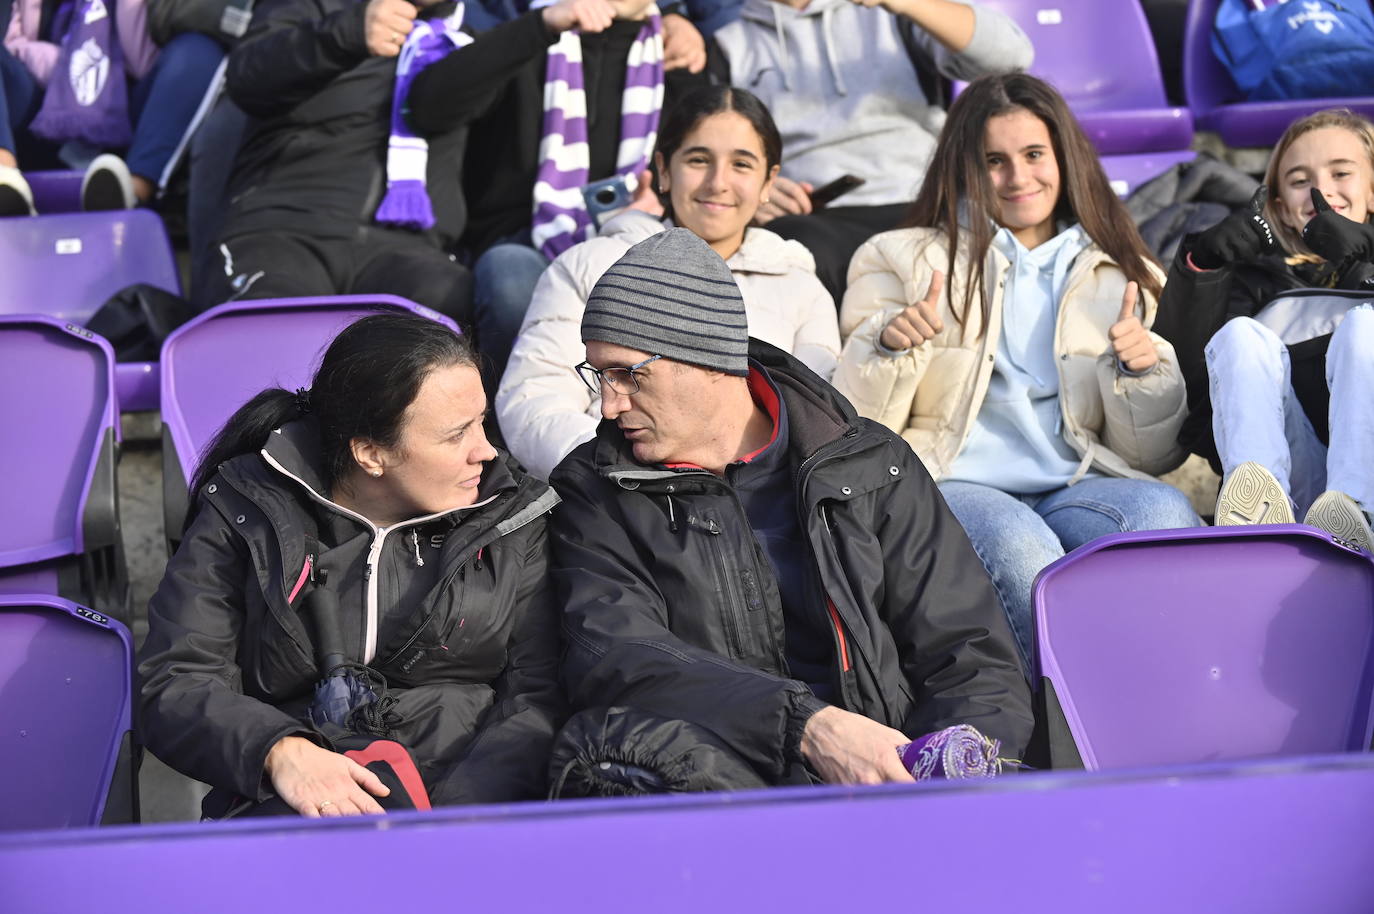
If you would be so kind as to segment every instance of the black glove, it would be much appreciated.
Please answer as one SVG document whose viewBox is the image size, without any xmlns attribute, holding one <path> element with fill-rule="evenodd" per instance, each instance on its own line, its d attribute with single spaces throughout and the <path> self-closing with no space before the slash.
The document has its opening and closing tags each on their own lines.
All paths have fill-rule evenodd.
<svg viewBox="0 0 1374 914">
<path fill-rule="evenodd" d="M 1245 209 L 1233 213 L 1217 225 L 1201 233 L 1193 240 L 1190 252 L 1194 264 L 1201 269 L 1215 269 L 1230 263 L 1253 260 L 1276 249 L 1276 244 L 1272 230 L 1262 214 L 1267 192 L 1266 186 L 1261 184 Z"/>
<path fill-rule="evenodd" d="M 1374 262 L 1374 227 L 1366 223 L 1358 223 L 1334 211 L 1316 187 L 1310 190 L 1315 213 L 1303 229 L 1303 240 L 1312 251 L 1327 261 L 1338 266 L 1352 260 L 1360 262 Z"/>
</svg>

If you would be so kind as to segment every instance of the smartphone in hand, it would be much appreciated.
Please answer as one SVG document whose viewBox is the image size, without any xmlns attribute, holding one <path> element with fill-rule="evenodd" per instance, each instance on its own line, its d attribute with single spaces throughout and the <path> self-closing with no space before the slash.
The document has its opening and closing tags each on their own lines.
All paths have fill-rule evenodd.
<svg viewBox="0 0 1374 914">
<path fill-rule="evenodd" d="M 851 174 L 847 174 L 814 190 L 810 195 L 813 210 L 820 210 L 838 198 L 866 183 L 866 179 Z"/>
</svg>

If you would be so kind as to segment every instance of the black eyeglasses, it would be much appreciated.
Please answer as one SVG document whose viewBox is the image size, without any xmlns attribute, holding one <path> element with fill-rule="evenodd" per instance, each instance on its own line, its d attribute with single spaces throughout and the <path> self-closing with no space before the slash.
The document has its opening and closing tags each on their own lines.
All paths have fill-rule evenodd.
<svg viewBox="0 0 1374 914">
<path fill-rule="evenodd" d="M 639 392 L 640 386 L 637 372 L 654 361 L 661 359 L 662 355 L 653 355 L 648 358 L 628 367 L 615 367 L 604 369 L 596 369 L 585 361 L 575 366 L 575 370 L 588 388 L 594 393 L 600 395 L 603 382 L 613 390 L 624 395 L 632 395 Z"/>
</svg>

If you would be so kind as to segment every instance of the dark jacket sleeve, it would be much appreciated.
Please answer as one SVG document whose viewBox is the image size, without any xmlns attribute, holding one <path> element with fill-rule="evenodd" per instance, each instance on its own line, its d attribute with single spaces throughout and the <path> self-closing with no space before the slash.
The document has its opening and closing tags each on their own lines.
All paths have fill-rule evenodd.
<svg viewBox="0 0 1374 914">
<path fill-rule="evenodd" d="M 1215 270 L 1197 272 L 1185 261 L 1195 235 L 1185 237 L 1170 268 L 1160 299 L 1153 330 L 1172 344 L 1187 387 L 1190 411 L 1209 401 L 1205 351 L 1206 344 L 1228 318 L 1233 280 L 1233 268 L 1227 265 Z"/>
<path fill-rule="evenodd" d="M 258 117 L 271 117 L 286 111 L 317 93 L 340 75 L 368 59 L 364 25 L 366 3 L 349 3 L 327 12 L 314 0 L 261 0 L 247 33 L 229 56 L 225 82 L 230 96 L 246 113 Z"/>
<path fill-rule="evenodd" d="M 914 708 L 900 729 L 912 738 L 957 724 L 968 724 L 1002 742 L 1003 754 L 1019 758 L 1028 744 L 1033 724 L 1028 686 L 1008 623 L 991 580 L 957 519 L 952 514 L 926 470 L 908 446 L 893 446 L 891 454 L 900 472 L 896 490 L 882 494 L 875 526 L 884 551 L 883 594 L 880 611 L 895 640 L 904 677 L 913 692 Z"/>
<path fill-rule="evenodd" d="M 166 569 L 165 575 L 149 605 L 149 632 L 140 653 L 140 724 L 144 743 L 154 754 L 181 773 L 252 799 L 265 799 L 263 769 L 268 750 L 283 736 L 306 733 L 299 721 L 269 704 L 242 694 L 238 652 L 244 621 L 244 583 L 254 577 L 247 547 L 213 506 L 203 506 Z"/>
<path fill-rule="evenodd" d="M 513 801 L 542 798 L 547 790 L 547 767 L 553 736 L 565 717 L 565 703 L 558 679 L 559 630 L 560 620 L 548 572 L 548 542 L 546 524 L 542 519 L 533 528 L 524 545 L 523 577 L 514 597 L 520 614 L 509 643 L 507 665 L 495 685 L 496 698 L 464 756 L 455 763 L 431 792 L 435 805 Z"/>
<path fill-rule="evenodd" d="M 507 82 L 523 67 L 544 54 L 557 37 L 544 26 L 541 13 L 536 9 L 476 36 L 472 43 L 451 53 L 427 67 L 415 78 L 405 102 L 410 125 L 418 135 L 427 136 L 445 133 L 478 118 L 500 97 Z"/>
<path fill-rule="evenodd" d="M 564 630 L 567 642 L 563 673 L 575 708 L 626 705 L 663 717 L 688 721 L 710 730 L 766 777 L 779 778 L 795 758 L 789 755 L 799 727 L 815 709 L 816 701 L 804 684 L 757 671 L 682 641 L 668 629 L 669 608 L 653 581 L 639 545 L 630 540 L 609 486 L 571 457 L 555 472 L 553 481 L 563 498 L 552 523 L 554 579 L 564 610 Z M 672 612 L 692 612 L 692 607 L 674 606 Z"/>
</svg>

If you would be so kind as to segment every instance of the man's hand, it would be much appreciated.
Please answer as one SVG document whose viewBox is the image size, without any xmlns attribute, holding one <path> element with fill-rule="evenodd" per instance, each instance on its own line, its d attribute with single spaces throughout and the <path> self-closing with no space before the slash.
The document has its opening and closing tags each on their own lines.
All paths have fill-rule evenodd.
<svg viewBox="0 0 1374 914">
<path fill-rule="evenodd" d="M 1303 240 L 1312 251 L 1330 263 L 1341 265 L 1350 260 L 1368 263 L 1374 261 L 1374 226 L 1357 222 L 1333 210 L 1318 189 L 1314 187 L 1310 191 L 1315 213 L 1302 230 Z"/>
<path fill-rule="evenodd" d="M 911 741 L 904 734 L 860 715 L 828 705 L 813 715 L 806 724 L 800 743 L 800 750 L 806 761 L 826 783 L 847 784 L 874 784 L 890 782 L 913 782 L 914 778 L 904 767 L 896 750 Z"/>
<path fill-rule="evenodd" d="M 939 300 L 942 290 L 944 277 L 942 272 L 937 270 L 933 274 L 925 296 L 920 302 L 906 308 L 892 319 L 882 331 L 879 341 L 882 346 L 893 351 L 903 351 L 918 346 L 942 332 L 943 324 L 939 314 Z"/>
<path fill-rule="evenodd" d="M 1129 372 L 1140 373 L 1152 369 L 1159 361 L 1158 353 L 1152 339 L 1135 312 L 1138 295 L 1138 284 L 1133 281 L 1127 283 L 1117 321 L 1109 330 L 1109 336 L 1116 358 Z"/>
<path fill-rule="evenodd" d="M 808 182 L 795 182 L 778 174 L 774 180 L 768 200 L 760 205 L 754 217 L 755 224 L 764 225 L 773 219 L 788 215 L 804 215 L 812 212 L 810 194 L 815 188 Z"/>
<path fill-rule="evenodd" d="M 266 758 L 265 770 L 277 794 L 298 813 L 308 818 L 384 813 L 384 809 L 372 798 L 389 796 L 390 791 L 375 774 L 343 755 L 320 747 L 302 737 L 286 736 L 273 745 Z"/>
<path fill-rule="evenodd" d="M 409 0 L 369 0 L 365 12 L 365 38 L 368 51 L 372 56 L 387 57 L 398 56 L 406 38 L 414 27 L 417 9 Z"/>
<path fill-rule="evenodd" d="M 685 68 L 692 74 L 701 72 L 707 64 L 706 42 L 700 32 L 690 20 L 678 14 L 669 14 L 662 17 L 665 70 Z"/>
<path fill-rule="evenodd" d="M 576 28 L 587 33 L 599 33 L 610 26 L 616 15 L 616 9 L 609 0 L 559 0 L 559 2 L 544 8 L 541 14 L 546 27 L 553 33 L 560 33 Z"/>
</svg>

